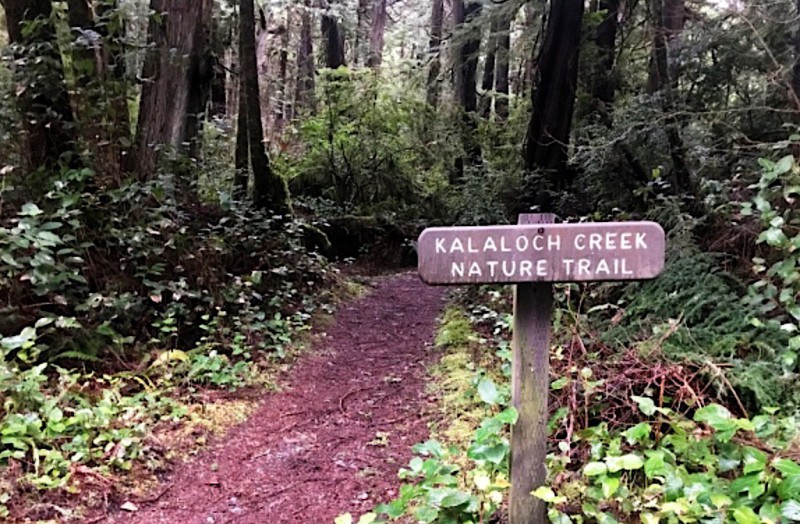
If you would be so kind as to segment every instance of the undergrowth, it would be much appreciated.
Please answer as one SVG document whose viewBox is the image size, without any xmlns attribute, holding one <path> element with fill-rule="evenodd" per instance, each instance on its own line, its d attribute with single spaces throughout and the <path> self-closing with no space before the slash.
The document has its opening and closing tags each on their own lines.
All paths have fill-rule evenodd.
<svg viewBox="0 0 800 524">
<path fill-rule="evenodd" d="M 63 499 L 94 485 L 94 491 L 111 493 L 118 474 L 136 468 L 149 475 L 161 469 L 169 450 L 152 437 L 156 431 L 181 423 L 194 424 L 190 404 L 203 401 L 204 390 L 262 387 L 270 382 L 265 371 L 288 356 L 313 315 L 330 311 L 335 273 L 321 256 L 305 246 L 304 223 L 233 201 L 203 202 L 181 167 L 145 182 L 131 181 L 108 187 L 90 170 L 67 170 L 52 175 L 48 190 L 34 196 L 8 185 L 0 196 L 3 211 L 0 232 L 0 413 L 0 517 L 82 519 L 81 512 Z M 29 506 L 30 496 L 50 498 L 53 503 Z"/>
</svg>

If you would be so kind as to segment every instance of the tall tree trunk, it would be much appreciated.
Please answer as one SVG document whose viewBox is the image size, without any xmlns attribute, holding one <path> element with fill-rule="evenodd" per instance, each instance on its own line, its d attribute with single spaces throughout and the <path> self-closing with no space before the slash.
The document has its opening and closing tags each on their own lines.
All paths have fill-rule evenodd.
<svg viewBox="0 0 800 524">
<path fill-rule="evenodd" d="M 288 58 L 291 17 L 290 13 L 287 9 L 286 24 L 281 33 L 279 54 L 278 59 L 278 92 L 276 114 L 276 123 L 279 133 L 290 111 L 291 104 L 289 100 L 288 91 Z"/>
<path fill-rule="evenodd" d="M 335 69 L 346 65 L 344 46 L 344 37 L 338 20 L 329 11 L 322 15 L 321 26 L 321 30 L 325 46 L 325 66 L 331 69 Z"/>
<path fill-rule="evenodd" d="M 242 80 L 245 84 L 243 104 L 240 108 L 240 113 L 244 110 L 247 114 L 247 132 L 254 185 L 253 197 L 256 206 L 284 215 L 291 215 L 291 209 L 287 183 L 272 170 L 266 149 L 264 131 L 261 116 L 260 93 L 256 49 L 254 0 L 240 0 L 240 30 L 241 68 Z"/>
<path fill-rule="evenodd" d="M 370 42 L 370 48 L 367 63 L 368 67 L 375 68 L 379 68 L 382 62 L 383 55 L 384 39 L 387 16 L 387 0 L 374 0 L 374 8 L 371 19 Z"/>
<path fill-rule="evenodd" d="M 366 65 L 369 54 L 370 31 L 371 25 L 371 19 L 373 8 L 373 4 L 372 0 L 358 0 L 357 13 L 357 23 L 355 39 L 354 54 L 353 59 L 356 66 Z"/>
<path fill-rule="evenodd" d="M 250 153 L 248 129 L 248 121 L 247 94 L 243 63 L 244 51 L 244 39 L 239 37 L 238 56 L 239 65 L 238 84 L 237 131 L 236 139 L 235 160 L 235 171 L 234 192 L 241 197 L 244 198 L 247 194 L 250 175 L 249 171 L 250 159 Z"/>
<path fill-rule="evenodd" d="M 58 47 L 50 0 L 5 0 L 4 5 L 10 43 L 20 45 L 19 58 L 26 58 L 14 62 L 14 78 L 17 85 L 18 105 L 23 121 L 23 167 L 27 170 L 34 170 L 41 167 L 48 169 L 55 167 L 66 153 L 71 153 L 70 165 L 79 164 L 74 137 L 74 119 L 65 80 L 60 51 Z M 37 19 L 37 24 L 28 24 Z"/>
<path fill-rule="evenodd" d="M 663 128 L 668 140 L 672 169 L 669 175 L 674 193 L 679 194 L 687 192 L 694 193 L 694 187 L 686 160 L 684 146 L 680 132 L 681 123 L 675 114 L 675 91 L 678 86 L 677 66 L 670 66 L 669 50 L 670 46 L 670 38 L 677 39 L 677 11 L 683 16 L 683 0 L 650 0 L 649 5 L 653 28 L 653 38 L 648 85 L 648 93 L 657 94 L 665 117 Z M 682 30 L 683 20 L 681 17 L 680 27 Z"/>
<path fill-rule="evenodd" d="M 312 31 L 313 24 L 312 13 L 310 7 L 310 0 L 305 0 L 301 18 L 300 40 L 297 55 L 297 75 L 295 99 L 295 110 L 298 115 L 308 111 L 313 112 L 315 104 L 314 98 L 315 82 L 315 70 Z"/>
<path fill-rule="evenodd" d="M 208 61 L 208 36 L 213 4 L 211 0 L 205 0 L 183 3 L 179 6 L 168 0 L 151 0 L 151 9 L 163 17 L 151 19 L 149 26 L 149 41 L 153 47 L 147 54 L 142 75 L 144 82 L 142 89 L 138 127 L 139 175 L 146 179 L 156 171 L 159 149 L 165 145 L 180 150 L 186 142 L 194 142 L 200 129 L 199 115 L 203 110 L 210 80 Z"/>
<path fill-rule="evenodd" d="M 476 167 L 481 164 L 482 154 L 476 135 L 477 127 L 476 115 L 477 107 L 477 76 L 478 56 L 481 38 L 480 30 L 474 20 L 480 15 L 481 5 L 477 0 L 471 0 L 465 5 L 462 0 L 453 0 L 453 17 L 456 24 L 456 39 L 460 41 L 456 46 L 454 65 L 455 94 L 457 102 L 462 112 L 462 127 L 461 132 L 464 149 L 465 157 L 456 159 L 453 183 L 463 178 L 466 166 Z"/>
<path fill-rule="evenodd" d="M 429 105 L 434 108 L 438 108 L 440 90 L 439 87 L 439 78 L 441 71 L 441 49 L 443 29 L 443 0 L 432 0 L 432 5 L 430 29 L 429 56 L 430 63 L 428 73 L 426 100 Z"/>
<path fill-rule="evenodd" d="M 507 120 L 509 113 L 509 82 L 510 40 L 510 33 L 513 14 L 509 13 L 501 12 L 498 28 L 497 45 L 497 49 L 495 63 L 495 115 L 498 121 L 503 121 Z"/>
<path fill-rule="evenodd" d="M 532 112 L 524 147 L 524 166 L 528 174 L 540 169 L 542 175 L 539 188 L 528 187 L 523 198 L 523 206 L 538 206 L 541 212 L 554 212 L 553 191 L 565 190 L 569 187 L 574 177 L 567 164 L 568 152 L 577 85 L 578 67 L 584 0 L 565 0 L 551 4 L 544 42 L 538 58 L 532 93 Z"/>
<path fill-rule="evenodd" d="M 496 13 L 492 13 L 491 17 L 490 34 L 487 40 L 487 46 L 481 85 L 482 93 L 482 97 L 480 103 L 480 113 L 483 118 L 489 118 L 491 114 L 492 102 L 494 98 L 496 55 L 498 48 L 498 34 L 500 27 L 499 19 Z"/>
<path fill-rule="evenodd" d="M 607 112 L 613 104 L 615 98 L 614 65 L 616 50 L 616 41 L 620 0 L 600 0 L 598 8 L 602 13 L 603 19 L 596 29 L 595 42 L 598 52 L 598 57 L 595 67 L 595 73 L 592 79 L 592 95 L 596 102 L 604 106 L 600 109 Z"/>
</svg>

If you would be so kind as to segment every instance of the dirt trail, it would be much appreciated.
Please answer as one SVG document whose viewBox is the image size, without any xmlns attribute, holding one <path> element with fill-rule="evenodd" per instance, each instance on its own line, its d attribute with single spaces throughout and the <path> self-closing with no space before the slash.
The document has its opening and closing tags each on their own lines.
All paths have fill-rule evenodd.
<svg viewBox="0 0 800 524">
<path fill-rule="evenodd" d="M 362 513 L 396 495 L 397 470 L 408 463 L 411 445 L 427 438 L 427 423 L 433 406 L 425 394 L 425 370 L 433 356 L 429 348 L 435 333 L 435 320 L 443 304 L 443 290 L 424 286 L 413 273 L 378 280 L 373 293 L 340 309 L 326 337 L 319 337 L 312 354 L 299 360 L 289 375 L 285 391 L 269 395 L 254 416 L 231 432 L 225 439 L 179 469 L 164 487 L 171 486 L 158 500 L 141 508 L 136 514 L 117 513 L 109 522 L 140 524 L 168 523 L 173 524 L 329 524 L 342 512 Z"/>
</svg>

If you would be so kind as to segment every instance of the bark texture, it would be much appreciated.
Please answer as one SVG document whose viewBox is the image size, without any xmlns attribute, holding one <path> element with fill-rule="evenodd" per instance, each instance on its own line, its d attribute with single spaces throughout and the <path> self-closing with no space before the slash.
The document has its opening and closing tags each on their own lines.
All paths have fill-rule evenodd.
<svg viewBox="0 0 800 524">
<path fill-rule="evenodd" d="M 159 150 L 166 146 L 181 150 L 186 142 L 193 143 L 200 129 L 199 114 L 203 112 L 208 94 L 211 75 L 210 63 L 208 53 L 213 1 L 209 0 L 181 3 L 177 3 L 166 0 L 151 0 L 151 9 L 162 16 L 151 20 L 149 28 L 149 40 L 153 46 L 146 57 L 142 76 L 144 80 L 141 99 L 138 129 L 138 172 L 144 179 L 156 172 Z"/>
<path fill-rule="evenodd" d="M 300 40 L 297 55 L 297 74 L 295 100 L 295 114 L 302 114 L 306 112 L 313 112 L 315 104 L 314 98 L 315 82 L 315 71 L 313 41 L 312 35 L 313 17 L 310 7 L 310 0 L 305 0 L 301 16 Z"/>
<path fill-rule="evenodd" d="M 346 63 L 344 45 L 344 36 L 338 20 L 336 17 L 329 13 L 325 13 L 322 17 L 321 24 L 321 30 L 325 47 L 325 64 L 327 68 L 336 69 L 347 64 Z"/>
<path fill-rule="evenodd" d="M 244 97 L 239 108 L 240 116 L 243 112 L 247 115 L 246 127 L 249 149 L 250 164 L 253 175 L 253 200 L 257 206 L 285 216 L 291 213 L 287 183 L 272 171 L 265 145 L 263 124 L 261 118 L 260 94 L 256 48 L 254 0 L 240 0 L 240 28 L 241 72 L 244 85 Z"/>
<path fill-rule="evenodd" d="M 678 87 L 679 73 L 677 65 L 670 65 L 670 50 L 678 42 L 685 18 L 685 11 L 683 0 L 650 0 L 649 4 L 653 36 L 648 92 L 656 95 L 665 115 L 664 130 L 668 143 L 672 167 L 669 177 L 674 193 L 678 194 L 694 191 L 689 168 L 686 161 L 685 150 L 680 131 L 681 123 L 674 111 L 675 105 L 675 91 Z"/>
<path fill-rule="evenodd" d="M 577 85 L 578 65 L 584 4 L 584 0 L 564 0 L 551 5 L 544 41 L 540 52 L 533 84 L 532 114 L 527 133 L 523 155 L 525 169 L 529 173 L 539 170 L 542 176 L 537 179 L 538 187 L 527 187 L 522 202 L 525 207 L 537 206 L 540 212 L 554 212 L 553 192 L 567 189 L 572 181 L 573 175 L 567 164 L 568 152 Z"/>
<path fill-rule="evenodd" d="M 438 107 L 440 92 L 439 85 L 441 69 L 441 49 L 443 29 L 443 0 L 432 0 L 429 49 L 429 60 L 430 60 L 428 72 L 426 100 L 429 105 L 434 108 Z"/>
<path fill-rule="evenodd" d="M 374 0 L 374 8 L 371 19 L 371 24 L 369 46 L 369 55 L 367 61 L 368 66 L 374 68 L 379 68 L 382 62 L 385 30 L 387 18 L 387 0 Z"/>
<path fill-rule="evenodd" d="M 455 38 L 457 43 L 453 66 L 454 70 L 454 78 L 455 98 L 462 112 L 462 125 L 461 133 L 465 156 L 456 159 L 455 168 L 451 182 L 458 182 L 464 177 L 466 167 L 478 167 L 482 162 L 482 153 L 476 136 L 477 124 L 476 117 L 478 99 L 477 94 L 477 73 L 481 36 L 480 30 L 474 20 L 480 15 L 481 5 L 478 1 L 470 0 L 466 4 L 461 0 L 453 0 L 453 15 L 456 26 Z"/>
<path fill-rule="evenodd" d="M 497 42 L 497 46 L 495 62 L 495 115 L 498 120 L 503 121 L 507 119 L 509 115 L 509 101 L 510 47 L 510 34 L 512 17 L 512 13 L 502 13 L 498 23 Z"/>
<path fill-rule="evenodd" d="M 495 73 L 496 55 L 498 47 L 498 41 L 499 21 L 496 13 L 492 13 L 490 29 L 490 33 L 486 43 L 486 49 L 482 79 L 481 84 L 482 95 L 480 103 L 480 113 L 485 119 L 490 117 L 494 95 L 493 93 L 495 85 Z"/>
</svg>

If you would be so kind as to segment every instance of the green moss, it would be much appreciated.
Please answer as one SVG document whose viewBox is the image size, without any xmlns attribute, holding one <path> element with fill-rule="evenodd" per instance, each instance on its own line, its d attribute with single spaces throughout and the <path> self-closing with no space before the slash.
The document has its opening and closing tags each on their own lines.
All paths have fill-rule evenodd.
<svg viewBox="0 0 800 524">
<path fill-rule="evenodd" d="M 475 333 L 469 320 L 462 311 L 454 307 L 449 307 L 442 317 L 441 326 L 437 334 L 435 341 L 437 347 L 451 347 L 468 345 L 475 337 Z"/>
</svg>

